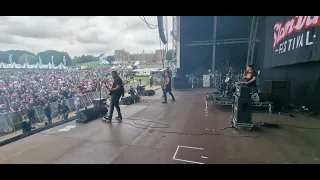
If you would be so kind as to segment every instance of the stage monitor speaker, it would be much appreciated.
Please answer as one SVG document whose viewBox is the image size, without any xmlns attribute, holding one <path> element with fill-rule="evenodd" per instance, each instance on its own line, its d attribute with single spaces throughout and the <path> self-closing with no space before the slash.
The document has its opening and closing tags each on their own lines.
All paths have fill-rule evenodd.
<svg viewBox="0 0 320 180">
<path fill-rule="evenodd" d="M 236 119 L 236 123 L 251 124 L 252 124 L 252 107 L 253 107 L 252 103 L 252 99 L 250 98 L 244 98 L 236 96 L 235 95 L 235 99 L 233 109 L 233 117 Z"/>
<path fill-rule="evenodd" d="M 140 92 L 139 95 L 142 96 L 151 96 L 155 95 L 155 91 L 153 90 L 147 90 Z"/>
<path fill-rule="evenodd" d="M 87 123 L 100 117 L 101 113 L 99 109 L 97 108 L 90 108 L 88 109 L 87 109 L 80 111 L 78 115 L 77 114 L 77 118 L 76 122 L 81 123 Z"/>
<path fill-rule="evenodd" d="M 139 102 L 140 101 L 140 97 L 137 95 L 133 95 L 135 96 L 130 96 L 122 98 L 120 104 L 125 105 L 130 105 L 136 103 L 134 102 Z"/>
</svg>

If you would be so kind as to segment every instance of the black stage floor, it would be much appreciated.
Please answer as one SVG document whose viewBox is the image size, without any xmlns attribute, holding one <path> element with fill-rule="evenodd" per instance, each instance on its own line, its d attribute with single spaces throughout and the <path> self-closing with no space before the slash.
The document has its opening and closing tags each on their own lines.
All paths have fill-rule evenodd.
<svg viewBox="0 0 320 180">
<path fill-rule="evenodd" d="M 100 120 L 95 120 L 87 124 L 79 124 L 74 121 L 31 136 L 0 148 L 0 162 L 5 164 L 18 163 L 81 164 L 100 164 L 135 164 L 140 163 L 163 164 L 191 163 L 196 164 L 223 163 L 320 163 L 319 152 L 320 148 L 316 140 L 319 135 L 319 130 L 301 129 L 293 127 L 285 127 L 281 129 L 270 129 L 258 127 L 249 132 L 245 131 L 236 132 L 231 129 L 221 129 L 230 125 L 230 113 L 217 107 L 210 107 L 205 110 L 205 93 L 213 90 L 208 89 L 174 92 L 177 101 L 162 105 L 160 93 L 153 97 L 144 99 L 143 103 L 122 107 L 125 118 L 121 124 L 115 121 L 111 124 L 104 123 Z M 278 115 L 270 115 L 266 112 L 253 114 L 256 122 L 262 121 L 288 123 L 304 126 L 320 127 L 320 122 L 314 119 L 299 117 L 292 118 Z M 137 120 L 133 121 L 133 118 L 140 118 L 146 121 Z M 146 130 L 145 126 L 150 126 Z"/>
</svg>

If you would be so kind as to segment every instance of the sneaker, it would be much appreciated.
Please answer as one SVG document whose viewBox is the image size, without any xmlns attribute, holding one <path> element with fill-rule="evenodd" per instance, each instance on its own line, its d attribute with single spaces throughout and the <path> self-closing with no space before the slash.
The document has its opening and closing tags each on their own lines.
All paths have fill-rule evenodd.
<svg viewBox="0 0 320 180">
<path fill-rule="evenodd" d="M 123 119 L 121 118 L 123 117 L 119 116 L 115 118 L 116 120 L 121 121 Z"/>
<path fill-rule="evenodd" d="M 173 101 L 177 101 L 174 99 L 170 100 Z"/>
<path fill-rule="evenodd" d="M 110 117 L 103 117 L 103 119 L 107 122 L 111 122 L 112 118 Z"/>
<path fill-rule="evenodd" d="M 161 103 L 166 104 L 168 103 L 164 101 L 164 102 Z"/>
</svg>

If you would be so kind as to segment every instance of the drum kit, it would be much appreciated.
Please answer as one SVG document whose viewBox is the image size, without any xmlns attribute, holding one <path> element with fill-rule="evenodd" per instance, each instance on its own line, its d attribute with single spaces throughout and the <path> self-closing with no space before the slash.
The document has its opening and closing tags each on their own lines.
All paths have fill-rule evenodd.
<svg viewBox="0 0 320 180">
<path fill-rule="evenodd" d="M 233 104 L 234 100 L 234 95 L 237 89 L 237 86 L 247 86 L 241 82 L 245 72 L 243 72 L 243 71 L 238 74 L 233 75 L 235 74 L 232 73 L 232 69 L 230 68 L 225 76 L 221 76 L 221 73 L 213 73 L 215 77 L 218 77 L 218 91 L 213 93 L 208 93 L 206 96 L 207 103 L 211 104 L 222 105 L 226 105 L 230 106 Z M 261 102 L 260 99 L 257 88 L 252 88 L 252 90 L 250 94 L 253 101 L 253 106 L 256 106 L 269 108 L 269 112 L 273 111 L 271 110 L 272 102 Z"/>
</svg>

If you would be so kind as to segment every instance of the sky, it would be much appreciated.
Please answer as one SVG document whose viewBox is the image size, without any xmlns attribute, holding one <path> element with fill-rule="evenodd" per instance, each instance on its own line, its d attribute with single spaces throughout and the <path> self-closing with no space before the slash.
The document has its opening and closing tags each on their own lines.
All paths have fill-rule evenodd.
<svg viewBox="0 0 320 180">
<path fill-rule="evenodd" d="M 67 52 L 71 57 L 83 55 L 94 55 L 96 56 L 101 54 L 114 55 L 114 50 L 119 49 L 124 49 L 131 53 L 141 53 L 143 50 L 147 53 L 151 53 L 160 48 L 160 42 L 158 29 L 151 29 L 137 16 L 0 16 L 0 50 L 26 50 L 36 54 L 49 49 L 54 50 Z M 169 44 L 168 44 L 170 50 L 172 47 L 170 32 L 172 29 L 172 16 L 167 17 L 168 22 Z M 157 25 L 157 16 L 145 16 L 148 23 Z"/>
</svg>

